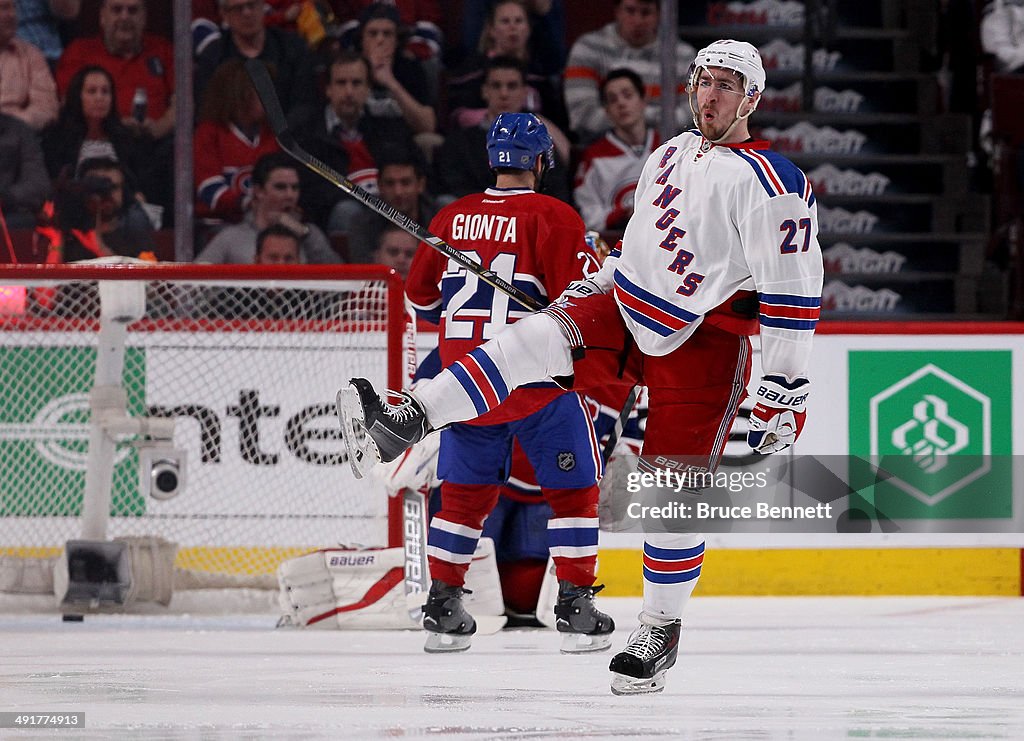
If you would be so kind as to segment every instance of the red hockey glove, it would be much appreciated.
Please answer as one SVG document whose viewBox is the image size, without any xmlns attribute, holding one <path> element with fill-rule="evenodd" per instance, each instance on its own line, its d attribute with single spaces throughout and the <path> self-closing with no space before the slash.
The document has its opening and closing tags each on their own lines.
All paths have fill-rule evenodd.
<svg viewBox="0 0 1024 741">
<path fill-rule="evenodd" d="M 756 393 L 756 404 L 750 415 L 747 444 L 758 453 L 767 454 L 782 451 L 794 443 L 802 430 L 806 416 L 805 409 L 810 383 L 806 378 L 801 377 L 791 380 L 782 374 L 771 374 L 763 376 Z"/>
</svg>

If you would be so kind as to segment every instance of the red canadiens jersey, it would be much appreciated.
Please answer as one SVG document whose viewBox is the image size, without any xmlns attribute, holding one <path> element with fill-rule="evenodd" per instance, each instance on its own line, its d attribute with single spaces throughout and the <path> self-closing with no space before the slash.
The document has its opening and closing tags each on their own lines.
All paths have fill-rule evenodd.
<svg viewBox="0 0 1024 741">
<path fill-rule="evenodd" d="M 597 257 L 584 240 L 585 228 L 580 216 L 564 202 L 526 189 L 493 189 L 464 197 L 441 210 L 429 225 L 431 232 L 545 305 L 559 295 L 570 282 L 597 272 Z M 444 368 L 531 311 L 505 295 L 429 246 L 421 245 L 412 263 L 407 282 L 407 294 L 420 317 L 439 324 L 440 361 Z M 472 421 L 472 424 L 495 424 L 528 416 L 564 392 L 549 382 L 518 388 L 500 407 Z"/>
<path fill-rule="evenodd" d="M 266 154 L 279 151 L 279 147 L 270 128 L 265 123 L 255 139 L 251 140 L 233 125 L 225 126 L 205 120 L 197 126 L 194 136 L 196 199 L 196 215 L 202 217 L 216 217 L 236 221 L 241 217 L 246 197 L 251 193 L 251 178 L 253 166 L 260 157 Z"/>
</svg>

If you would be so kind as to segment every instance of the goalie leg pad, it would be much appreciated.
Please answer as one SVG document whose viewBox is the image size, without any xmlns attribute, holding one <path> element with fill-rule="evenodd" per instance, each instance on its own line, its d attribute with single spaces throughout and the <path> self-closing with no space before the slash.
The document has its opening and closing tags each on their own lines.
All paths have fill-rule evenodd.
<svg viewBox="0 0 1024 741">
<path fill-rule="evenodd" d="M 403 583 L 405 554 L 402 548 L 356 550 L 337 548 L 316 551 L 284 562 L 278 569 L 279 603 L 283 611 L 282 624 L 329 629 L 407 629 L 418 627 L 408 614 Z"/>
</svg>

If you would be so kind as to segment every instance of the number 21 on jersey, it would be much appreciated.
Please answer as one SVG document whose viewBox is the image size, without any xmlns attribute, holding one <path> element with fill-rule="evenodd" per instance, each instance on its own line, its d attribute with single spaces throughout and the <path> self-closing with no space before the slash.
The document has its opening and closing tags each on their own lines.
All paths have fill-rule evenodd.
<svg viewBox="0 0 1024 741">
<path fill-rule="evenodd" d="M 446 303 L 445 337 L 449 339 L 490 339 L 506 327 L 509 323 L 509 310 L 510 298 L 504 293 L 495 289 L 480 279 L 477 275 L 450 261 L 447 270 L 442 276 L 443 293 L 451 296 Z M 517 255 L 509 253 L 500 253 L 491 260 L 489 269 L 510 285 L 514 281 Z M 465 255 L 473 261 L 482 262 L 478 253 L 474 251 L 464 251 Z M 458 288 L 450 295 L 449 282 Z M 518 311 L 525 313 L 524 309 L 515 304 Z"/>
</svg>

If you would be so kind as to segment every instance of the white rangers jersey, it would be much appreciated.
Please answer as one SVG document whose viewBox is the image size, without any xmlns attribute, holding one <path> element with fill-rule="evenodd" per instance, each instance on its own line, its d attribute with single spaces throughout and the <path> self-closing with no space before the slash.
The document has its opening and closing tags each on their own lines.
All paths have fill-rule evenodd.
<svg viewBox="0 0 1024 741">
<path fill-rule="evenodd" d="M 823 274 L 815 199 L 805 174 L 786 158 L 769 150 L 767 141 L 714 146 L 693 129 L 668 140 L 646 160 L 636 191 L 634 213 L 626 228 L 621 247 L 613 250 L 595 279 L 605 291 L 613 291 L 625 322 L 644 354 L 663 356 L 682 345 L 708 313 L 742 289 L 758 292 L 764 371 L 792 376 L 805 375 L 813 333 L 819 314 Z"/>
</svg>

